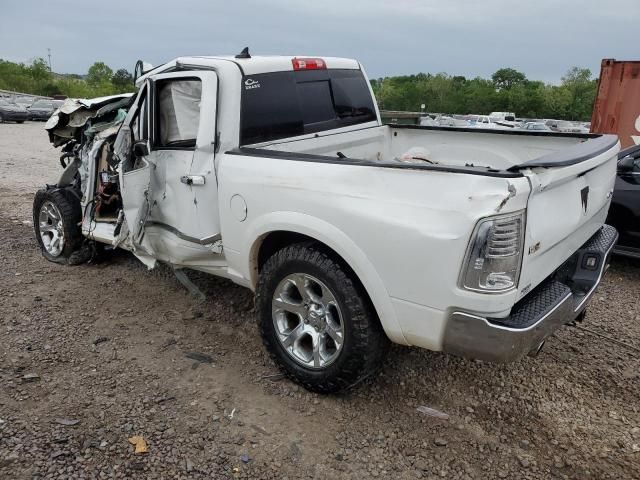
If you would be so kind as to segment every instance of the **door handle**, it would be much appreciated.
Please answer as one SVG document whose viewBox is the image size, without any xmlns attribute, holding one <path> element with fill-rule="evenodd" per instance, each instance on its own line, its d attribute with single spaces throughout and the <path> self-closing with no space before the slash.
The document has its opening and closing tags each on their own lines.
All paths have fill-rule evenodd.
<svg viewBox="0 0 640 480">
<path fill-rule="evenodd" d="M 186 176 L 181 176 L 180 180 L 183 184 L 190 185 L 204 185 L 205 183 L 205 177 L 201 175 L 184 175 Z"/>
</svg>

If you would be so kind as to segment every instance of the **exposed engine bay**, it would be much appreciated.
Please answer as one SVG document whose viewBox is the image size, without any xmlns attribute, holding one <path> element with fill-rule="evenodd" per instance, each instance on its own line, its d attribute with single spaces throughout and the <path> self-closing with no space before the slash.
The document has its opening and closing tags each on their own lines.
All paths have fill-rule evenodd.
<svg viewBox="0 0 640 480">
<path fill-rule="evenodd" d="M 120 126 L 124 120 L 133 98 L 133 93 L 87 100 L 67 99 L 63 105 L 54 113 L 45 126 L 52 144 L 56 147 L 62 147 L 61 164 L 65 169 L 57 186 L 70 188 L 81 200 L 83 223 L 100 222 L 119 223 L 123 222 L 122 203 L 119 181 L 119 170 L 120 160 L 114 157 L 113 145 Z"/>
</svg>

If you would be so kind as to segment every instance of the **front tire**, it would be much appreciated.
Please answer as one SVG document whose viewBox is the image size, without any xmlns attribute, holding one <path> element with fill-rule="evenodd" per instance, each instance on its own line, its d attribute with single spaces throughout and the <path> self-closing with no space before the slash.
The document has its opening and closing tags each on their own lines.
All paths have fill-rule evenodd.
<svg viewBox="0 0 640 480">
<path fill-rule="evenodd" d="M 335 255 L 325 251 L 312 243 L 301 243 L 286 247 L 278 251 L 265 262 L 260 275 L 256 295 L 259 328 L 265 345 L 274 361 L 288 377 L 314 392 L 329 393 L 347 389 L 379 371 L 389 346 L 389 341 L 366 294 L 353 272 Z"/>
<path fill-rule="evenodd" d="M 55 189 L 38 190 L 35 196 L 33 208 L 33 219 L 36 238 L 44 257 L 51 262 L 68 265 L 75 265 L 87 261 L 90 257 L 90 250 L 84 243 L 80 228 L 81 216 L 81 208 L 79 200 L 67 191 Z"/>
</svg>

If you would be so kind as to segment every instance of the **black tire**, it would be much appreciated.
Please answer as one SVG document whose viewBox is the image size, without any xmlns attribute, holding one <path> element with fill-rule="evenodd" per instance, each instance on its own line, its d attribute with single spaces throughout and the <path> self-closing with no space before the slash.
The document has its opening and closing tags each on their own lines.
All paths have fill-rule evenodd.
<svg viewBox="0 0 640 480">
<path fill-rule="evenodd" d="M 20 124 L 24 123 L 24 120 L 20 121 L 16 121 L 16 123 Z"/>
<path fill-rule="evenodd" d="M 4 123 L 4 117 L 2 113 L 0 113 L 0 123 Z"/>
<path fill-rule="evenodd" d="M 274 254 L 266 261 L 261 271 L 256 292 L 256 302 L 260 332 L 265 346 L 273 359 L 282 371 L 291 379 L 313 392 L 332 393 L 350 388 L 379 371 L 390 344 L 373 307 L 363 288 L 353 272 L 341 259 L 311 243 L 300 243 L 285 247 Z M 278 337 L 272 314 L 272 304 L 276 288 L 285 277 L 297 273 L 310 275 L 325 283 L 337 301 L 342 314 L 342 323 L 344 334 L 342 347 L 336 359 L 323 368 L 308 368 L 295 361 L 284 348 Z"/>
<path fill-rule="evenodd" d="M 85 262 L 91 258 L 91 250 L 83 238 L 80 225 L 82 217 L 80 202 L 74 195 L 67 191 L 58 189 L 38 190 L 35 196 L 33 207 L 33 220 L 36 239 L 41 249 L 43 256 L 48 260 L 55 263 L 67 265 L 76 265 Z M 41 234 L 40 217 L 41 209 L 46 202 L 51 202 L 57 209 L 61 218 L 61 229 L 64 240 L 60 253 L 51 253 L 46 248 Z"/>
</svg>

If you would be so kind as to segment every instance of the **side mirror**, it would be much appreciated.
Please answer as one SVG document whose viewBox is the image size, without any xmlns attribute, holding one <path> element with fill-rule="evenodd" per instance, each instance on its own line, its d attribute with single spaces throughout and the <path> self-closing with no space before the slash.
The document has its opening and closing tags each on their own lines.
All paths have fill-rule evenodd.
<svg viewBox="0 0 640 480">
<path fill-rule="evenodd" d="M 635 159 L 632 155 L 628 155 L 619 160 L 618 165 L 618 170 L 621 172 L 630 172 L 634 170 L 635 160 Z"/>
<path fill-rule="evenodd" d="M 149 155 L 149 146 L 147 141 L 145 140 L 139 140 L 133 144 L 133 153 L 136 158 L 144 157 Z"/>
</svg>

